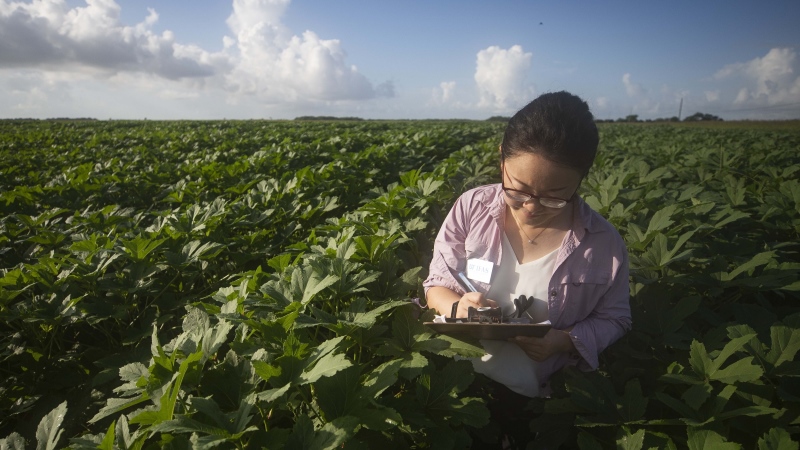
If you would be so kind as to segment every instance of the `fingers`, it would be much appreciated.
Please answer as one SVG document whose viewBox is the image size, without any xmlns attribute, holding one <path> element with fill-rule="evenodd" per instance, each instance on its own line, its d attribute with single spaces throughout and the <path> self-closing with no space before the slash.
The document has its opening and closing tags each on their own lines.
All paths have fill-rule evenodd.
<svg viewBox="0 0 800 450">
<path fill-rule="evenodd" d="M 475 308 L 486 307 L 496 307 L 497 303 L 493 300 L 487 299 L 483 293 L 475 292 L 469 292 L 462 296 L 459 302 L 456 317 L 463 318 L 468 317 L 468 309 L 471 307 Z"/>
<path fill-rule="evenodd" d="M 550 356 L 544 339 L 535 337 L 517 336 L 508 340 L 518 345 L 529 358 L 535 361 L 540 362 L 546 359 Z"/>
</svg>

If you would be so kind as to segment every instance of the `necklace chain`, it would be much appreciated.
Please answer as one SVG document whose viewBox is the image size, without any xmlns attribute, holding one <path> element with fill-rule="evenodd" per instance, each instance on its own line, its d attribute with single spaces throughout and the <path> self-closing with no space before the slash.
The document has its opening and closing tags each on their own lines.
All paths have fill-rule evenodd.
<svg viewBox="0 0 800 450">
<path fill-rule="evenodd" d="M 515 214 L 514 215 L 513 209 L 509 209 L 511 214 L 518 226 L 518 227 L 526 237 L 529 244 L 534 244 L 535 240 L 546 230 L 549 223 L 553 218 L 548 219 L 545 223 L 540 231 L 532 238 L 526 233 L 522 225 L 519 221 Z"/>
</svg>

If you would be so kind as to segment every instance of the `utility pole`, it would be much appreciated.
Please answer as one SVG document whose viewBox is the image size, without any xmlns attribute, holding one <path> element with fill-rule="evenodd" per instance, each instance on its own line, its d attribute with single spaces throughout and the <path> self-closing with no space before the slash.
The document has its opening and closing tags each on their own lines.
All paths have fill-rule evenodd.
<svg viewBox="0 0 800 450">
<path fill-rule="evenodd" d="M 680 101 L 678 117 L 678 121 L 682 120 L 681 119 L 682 109 L 683 98 L 681 98 Z"/>
</svg>

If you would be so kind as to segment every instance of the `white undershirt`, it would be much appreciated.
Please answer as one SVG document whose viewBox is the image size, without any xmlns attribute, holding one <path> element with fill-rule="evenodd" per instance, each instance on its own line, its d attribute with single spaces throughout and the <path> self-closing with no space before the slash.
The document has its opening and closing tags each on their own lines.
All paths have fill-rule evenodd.
<svg viewBox="0 0 800 450">
<path fill-rule="evenodd" d="M 547 294 L 549 282 L 555 267 L 558 248 L 536 260 L 520 264 L 512 247 L 504 232 L 502 238 L 503 256 L 488 294 L 487 298 L 497 301 L 503 312 L 504 317 L 516 316 L 513 300 L 521 294 L 535 297 L 534 303 L 527 311 L 534 323 L 548 320 L 548 311 Z M 515 343 L 495 340 L 480 340 L 487 354 L 481 358 L 471 358 L 475 371 L 483 374 L 494 380 L 503 384 L 513 391 L 529 397 L 536 397 L 538 393 L 538 381 L 536 370 L 538 363 L 532 360 Z"/>
</svg>

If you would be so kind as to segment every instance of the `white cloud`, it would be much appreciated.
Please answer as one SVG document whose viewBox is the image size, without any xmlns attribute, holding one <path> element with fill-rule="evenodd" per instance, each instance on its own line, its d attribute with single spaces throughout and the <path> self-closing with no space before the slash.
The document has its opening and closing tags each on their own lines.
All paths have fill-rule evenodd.
<svg viewBox="0 0 800 450">
<path fill-rule="evenodd" d="M 706 91 L 704 92 L 706 100 L 706 101 L 711 102 L 715 102 L 719 100 L 720 98 L 720 92 L 719 90 L 715 90 L 713 91 Z"/>
<path fill-rule="evenodd" d="M 746 103 L 750 96 L 749 90 L 746 88 L 741 88 L 738 93 L 734 101 L 734 104 L 741 104 Z"/>
<path fill-rule="evenodd" d="M 173 35 L 168 32 L 158 35 L 151 30 L 158 19 L 157 13 L 151 9 L 145 20 L 134 26 L 125 26 L 119 23 L 120 8 L 114 0 L 86 0 L 86 6 L 67 9 L 64 0 L 36 0 L 30 3 L 13 2 L 0 0 L 0 69 L 38 68 L 45 71 L 93 72 L 103 76 L 122 71 L 148 73 L 172 80 L 184 78 L 212 76 L 224 63 L 224 57 L 212 55 L 197 48 L 192 48 L 175 43 Z"/>
<path fill-rule="evenodd" d="M 480 96 L 478 107 L 488 107 L 500 111 L 509 111 L 525 104 L 532 99 L 534 90 L 527 80 L 531 67 L 532 53 L 527 53 L 517 44 L 508 49 L 503 49 L 497 46 L 492 46 L 478 52 L 477 57 L 476 71 L 474 76 Z"/>
<path fill-rule="evenodd" d="M 595 99 L 594 104 L 598 109 L 604 109 L 608 108 L 609 104 L 609 99 L 606 97 L 599 97 Z"/>
<path fill-rule="evenodd" d="M 745 84 L 738 89 L 734 104 L 750 106 L 767 106 L 782 105 L 800 102 L 800 77 L 798 73 L 800 66 L 796 52 L 790 48 L 773 48 L 765 56 L 755 58 L 747 62 L 741 62 L 727 65 L 715 73 L 713 79 L 718 80 L 733 79 Z"/>
<path fill-rule="evenodd" d="M 225 45 L 237 49 L 238 53 L 233 59 L 235 68 L 225 75 L 227 89 L 238 94 L 253 95 L 266 102 L 360 100 L 383 96 L 390 97 L 394 95 L 393 85 L 388 82 L 374 87 L 366 77 L 358 71 L 357 67 L 346 62 L 346 53 L 337 39 L 322 39 L 312 31 L 306 31 L 300 36 L 293 35 L 280 21 L 289 4 L 289 0 L 234 0 L 232 13 L 227 22 L 235 37 Z"/>
<path fill-rule="evenodd" d="M 625 73 L 622 78 L 622 81 L 625 87 L 627 95 L 631 97 L 644 95 L 646 92 L 640 84 L 634 83 L 631 80 L 631 73 Z"/>
<path fill-rule="evenodd" d="M 433 89 L 432 96 L 432 103 L 438 105 L 450 102 L 452 100 L 454 91 L 456 86 L 456 81 L 444 81 L 446 82 L 441 82 L 439 86 Z"/>
<path fill-rule="evenodd" d="M 70 8 L 64 0 L 34 0 L 27 2 L 0 0 L 0 76 L 0 84 L 9 82 L 9 76 L 22 71 L 38 74 L 32 80 L 43 80 L 49 76 L 83 75 L 94 79 L 112 92 L 121 87 L 155 95 L 161 98 L 178 99 L 195 98 L 202 89 L 226 95 L 230 104 L 238 103 L 236 97 L 245 97 L 269 104 L 292 102 L 303 104 L 394 96 L 394 85 L 390 81 L 375 86 L 353 65 L 346 62 L 347 55 L 339 40 L 321 38 L 311 30 L 295 36 L 281 21 L 290 0 L 233 0 L 231 13 L 226 22 L 234 36 L 223 36 L 224 49 L 213 53 L 196 46 L 179 43 L 171 30 L 158 34 L 152 30 L 160 18 L 153 8 L 140 23 L 131 26 L 120 23 L 120 5 L 114 0 L 86 0 L 82 6 Z M 17 104 L 25 107 L 46 104 L 43 100 L 53 92 L 46 86 L 37 86 L 36 95 L 27 95 Z"/>
</svg>

